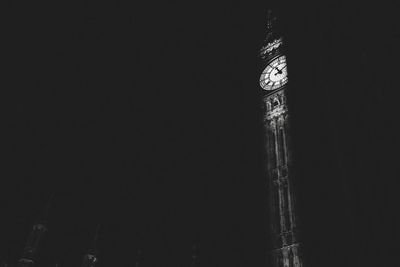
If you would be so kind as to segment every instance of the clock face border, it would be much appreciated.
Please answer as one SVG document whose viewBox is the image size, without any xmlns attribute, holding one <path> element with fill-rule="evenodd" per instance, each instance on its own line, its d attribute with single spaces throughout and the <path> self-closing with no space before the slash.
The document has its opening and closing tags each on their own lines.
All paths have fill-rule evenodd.
<svg viewBox="0 0 400 267">
<path fill-rule="evenodd" d="M 270 91 L 275 90 L 281 88 L 286 85 L 288 81 L 287 70 L 286 70 L 282 73 L 284 73 L 282 77 L 275 81 L 272 81 L 270 77 L 272 72 L 274 68 L 281 66 L 281 70 L 287 68 L 286 57 L 285 55 L 278 55 L 269 61 L 267 65 L 261 74 L 260 79 L 260 85 L 262 89 L 266 91 Z"/>
</svg>

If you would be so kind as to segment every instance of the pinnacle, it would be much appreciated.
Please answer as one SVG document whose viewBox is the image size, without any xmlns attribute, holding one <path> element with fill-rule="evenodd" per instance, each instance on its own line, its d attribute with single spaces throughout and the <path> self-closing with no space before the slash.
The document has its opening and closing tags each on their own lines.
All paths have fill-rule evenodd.
<svg viewBox="0 0 400 267">
<path fill-rule="evenodd" d="M 98 224 L 96 228 L 95 234 L 93 239 L 92 248 L 96 253 L 97 251 L 97 242 L 100 228 L 100 224 Z"/>
<path fill-rule="evenodd" d="M 45 223 L 47 220 L 51 206 L 52 203 L 55 195 L 55 192 L 53 192 L 50 196 L 44 208 L 39 216 L 38 221 L 42 223 Z"/>
</svg>

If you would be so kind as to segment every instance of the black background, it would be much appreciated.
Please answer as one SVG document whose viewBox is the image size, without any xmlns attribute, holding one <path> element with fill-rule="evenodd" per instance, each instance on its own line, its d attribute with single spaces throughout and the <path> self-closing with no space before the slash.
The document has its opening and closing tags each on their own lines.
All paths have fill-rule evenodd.
<svg viewBox="0 0 400 267">
<path fill-rule="evenodd" d="M 259 84 L 260 65 L 258 53 L 264 39 L 267 8 L 274 8 L 286 37 L 290 82 L 289 95 L 294 145 L 298 206 L 306 266 L 386 266 L 396 261 L 399 216 L 397 179 L 399 175 L 398 159 L 397 102 L 400 32 L 395 1 L 374 3 L 350 4 L 345 1 L 301 3 L 253 1 L 249 4 L 189 2 L 180 3 L 160 2 L 141 4 L 125 1 L 71 1 L 61 4 L 56 1 L 2 2 L 6 13 L 3 34 L 3 58 L 2 100 L 4 109 L 1 181 L 1 199 L 0 258 L 14 263 L 18 259 L 32 223 L 52 193 L 56 193 L 48 219 L 48 232 L 42 244 L 38 266 L 78 266 L 88 248 L 97 224 L 102 224 L 99 240 L 99 266 L 134 266 L 137 248 L 142 248 L 145 266 L 189 266 L 192 244 L 198 243 L 200 266 L 265 266 L 266 232 L 264 156 Z"/>
</svg>

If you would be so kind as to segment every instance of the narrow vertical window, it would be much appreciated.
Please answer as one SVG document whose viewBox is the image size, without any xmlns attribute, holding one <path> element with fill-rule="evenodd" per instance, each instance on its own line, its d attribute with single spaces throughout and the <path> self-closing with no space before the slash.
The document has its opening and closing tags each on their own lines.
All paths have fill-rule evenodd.
<svg viewBox="0 0 400 267">
<path fill-rule="evenodd" d="M 286 231 L 289 231 L 291 228 L 290 215 L 291 217 L 291 211 L 289 208 L 288 201 L 289 203 L 289 198 L 288 194 L 289 194 L 287 185 L 286 187 L 285 185 L 283 188 L 283 201 L 284 201 L 283 205 L 284 211 L 285 225 Z"/>
<path fill-rule="evenodd" d="M 270 155 L 271 168 L 275 168 L 277 164 L 276 151 L 276 144 L 275 146 L 276 140 L 275 133 L 272 128 L 270 132 Z"/>
<path fill-rule="evenodd" d="M 279 131 L 279 144 L 281 160 L 282 165 L 285 165 L 286 163 L 286 155 L 285 146 L 285 142 L 284 137 L 285 139 L 283 128 L 280 128 Z"/>
<path fill-rule="evenodd" d="M 280 203 L 279 196 L 279 192 L 278 188 L 274 188 L 272 195 L 273 194 L 272 208 L 273 214 L 272 220 L 273 228 L 276 232 L 274 233 L 280 233 L 281 231 L 281 226 L 280 221 L 281 221 L 280 217 L 280 213 L 279 204 Z"/>
</svg>

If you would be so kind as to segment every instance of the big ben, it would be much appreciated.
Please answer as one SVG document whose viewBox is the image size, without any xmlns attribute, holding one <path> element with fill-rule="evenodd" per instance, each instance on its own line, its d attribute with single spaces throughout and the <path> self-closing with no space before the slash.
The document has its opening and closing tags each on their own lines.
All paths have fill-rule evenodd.
<svg viewBox="0 0 400 267">
<path fill-rule="evenodd" d="M 269 10 L 267 20 L 267 35 L 263 46 L 260 52 L 262 64 L 262 69 L 260 77 L 260 86 L 262 90 L 263 116 L 263 123 L 265 127 L 266 161 L 268 205 L 267 207 L 269 224 L 268 231 L 268 262 L 274 267 L 302 267 L 301 248 L 298 238 L 298 234 L 296 222 L 295 199 L 293 181 L 294 177 L 293 172 L 293 159 L 291 151 L 289 120 L 289 112 L 286 93 L 289 88 L 288 69 L 286 60 L 284 39 L 278 28 L 277 21 Z"/>
</svg>

